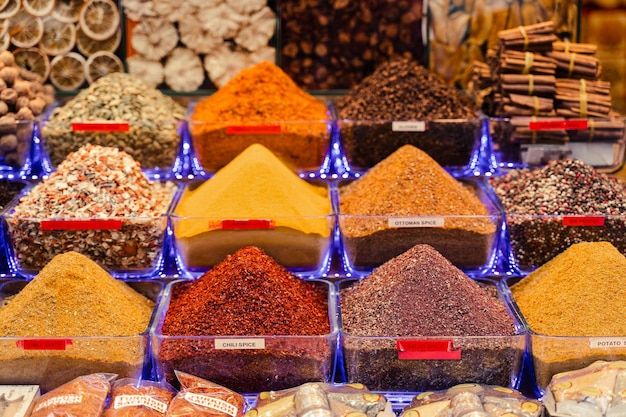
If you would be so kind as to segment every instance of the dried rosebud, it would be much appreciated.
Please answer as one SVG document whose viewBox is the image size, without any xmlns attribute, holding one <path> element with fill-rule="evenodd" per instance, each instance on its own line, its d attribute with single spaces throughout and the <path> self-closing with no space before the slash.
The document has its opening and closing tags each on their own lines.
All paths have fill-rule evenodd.
<svg viewBox="0 0 626 417">
<path fill-rule="evenodd" d="M 10 67 L 15 66 L 15 61 L 14 54 L 9 51 L 5 50 L 1 52 L 0 53 L 0 60 L 4 65 L 5 66 Z"/>
<path fill-rule="evenodd" d="M 10 106 L 14 106 L 16 102 L 18 97 L 18 93 L 12 88 L 4 88 L 0 93 L 0 100 L 5 102 L 6 103 Z"/>
<path fill-rule="evenodd" d="M 11 86 L 19 76 L 19 69 L 15 67 L 12 67 L 6 66 L 0 70 L 0 77 L 4 80 L 7 85 Z"/>
<path fill-rule="evenodd" d="M 18 139 L 17 141 L 17 136 L 13 134 L 7 134 L 0 137 L 0 149 L 6 153 L 15 150 L 17 147 Z"/>
<path fill-rule="evenodd" d="M 17 120 L 32 120 L 36 119 L 32 111 L 29 107 L 21 107 L 15 116 Z"/>
</svg>

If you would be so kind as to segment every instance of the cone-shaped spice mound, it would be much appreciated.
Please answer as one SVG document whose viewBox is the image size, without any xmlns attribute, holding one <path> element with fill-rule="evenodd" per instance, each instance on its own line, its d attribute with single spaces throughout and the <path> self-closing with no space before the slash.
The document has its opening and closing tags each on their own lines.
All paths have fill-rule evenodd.
<svg viewBox="0 0 626 417">
<path fill-rule="evenodd" d="M 344 331 L 348 334 L 362 336 L 470 336 L 511 335 L 515 334 L 514 324 L 502 303 L 483 289 L 429 245 L 416 245 L 408 251 L 378 267 L 366 278 L 341 291 L 341 306 Z"/>
<path fill-rule="evenodd" d="M 516 302 L 532 331 L 541 334 L 555 336 L 622 336 L 626 334 L 626 259 L 610 242 L 581 242 L 573 245 L 511 287 Z"/>
<path fill-rule="evenodd" d="M 236 251 L 196 280 L 175 287 L 165 319 L 162 332 L 167 335 L 322 335 L 330 333 L 326 293 L 321 287 L 298 278 L 258 248 L 249 246 Z"/>
<path fill-rule="evenodd" d="M 75 252 L 69 252 L 57 256 L 42 269 L 39 274 L 4 306 L 0 308 L 0 336 L 127 336 L 140 334 L 146 330 L 152 314 L 154 303 L 123 282 L 112 277 L 103 269 L 88 258 Z"/>
</svg>

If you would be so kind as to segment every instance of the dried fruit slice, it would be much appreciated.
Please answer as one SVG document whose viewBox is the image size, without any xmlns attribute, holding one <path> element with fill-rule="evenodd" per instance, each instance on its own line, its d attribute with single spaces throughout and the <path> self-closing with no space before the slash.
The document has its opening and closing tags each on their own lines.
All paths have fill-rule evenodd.
<svg viewBox="0 0 626 417">
<path fill-rule="evenodd" d="M 3 50 L 8 50 L 10 45 L 10 36 L 7 31 L 1 36 L 0 37 L 0 50 L 5 51 Z"/>
<path fill-rule="evenodd" d="M 3 36 L 6 32 L 7 34 L 8 30 L 10 23 L 9 19 L 3 19 L 1 20 L 0 21 L 0 36 Z"/>
<path fill-rule="evenodd" d="M 0 0 L 0 10 L 4 9 L 9 3 L 10 0 Z"/>
<path fill-rule="evenodd" d="M 150 60 L 159 61 L 170 53 L 176 46 L 179 40 L 178 32 L 175 26 L 171 23 L 159 18 L 147 18 L 133 28 L 131 35 L 131 45 L 134 50 Z"/>
<path fill-rule="evenodd" d="M 122 32 L 119 28 L 112 37 L 101 41 L 97 41 L 90 38 L 78 27 L 76 45 L 79 51 L 85 56 L 89 56 L 99 51 L 104 51 L 113 52 L 120 46 Z"/>
<path fill-rule="evenodd" d="M 51 17 L 44 18 L 44 32 L 39 44 L 40 48 L 49 55 L 53 56 L 65 54 L 73 49 L 76 41 L 76 29 L 73 23 L 62 22 Z"/>
<path fill-rule="evenodd" d="M 54 9 L 51 15 L 56 19 L 64 22 L 68 22 L 77 23 L 81 9 L 85 2 L 84 0 L 56 0 L 56 4 Z"/>
<path fill-rule="evenodd" d="M 79 15 L 79 23 L 80 27 L 87 36 L 95 40 L 101 41 L 109 38 L 114 35 L 120 24 L 120 14 L 116 4 L 109 0 L 89 0 L 81 9 Z"/>
<path fill-rule="evenodd" d="M 21 9 L 16 15 L 11 18 L 8 32 L 11 36 L 11 43 L 17 47 L 26 48 L 35 46 L 41 39 L 43 35 L 43 22 L 41 18 L 32 16 Z"/>
<path fill-rule="evenodd" d="M 106 75 L 115 72 L 124 72 L 123 62 L 117 56 L 110 52 L 106 51 L 100 51 L 93 54 L 87 59 L 85 69 L 85 76 L 89 84 Z"/>
<path fill-rule="evenodd" d="M 11 0 L 3 2 L 4 6 L 0 10 L 0 19 L 5 19 L 10 18 L 16 15 L 20 9 L 21 3 L 20 5 L 20 0 Z"/>
<path fill-rule="evenodd" d="M 22 6 L 25 11 L 34 16 L 41 17 L 45 16 L 51 13 L 55 6 L 55 0 L 22 0 Z"/>
<path fill-rule="evenodd" d="M 13 51 L 15 61 L 17 66 L 28 70 L 39 75 L 42 80 L 47 80 L 50 73 L 51 66 L 48 55 L 44 51 L 39 48 L 20 48 Z"/>
<path fill-rule="evenodd" d="M 74 91 L 81 87 L 85 80 L 85 75 L 84 71 L 85 67 L 85 60 L 83 56 L 75 52 L 71 52 L 64 55 L 60 55 L 54 58 L 51 63 L 50 80 L 54 86 L 63 91 Z"/>
</svg>

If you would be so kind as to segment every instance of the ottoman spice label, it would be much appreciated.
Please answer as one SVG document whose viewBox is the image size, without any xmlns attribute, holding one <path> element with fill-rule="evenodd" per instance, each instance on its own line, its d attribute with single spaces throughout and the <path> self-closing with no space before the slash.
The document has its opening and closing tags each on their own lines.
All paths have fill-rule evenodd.
<svg viewBox="0 0 626 417">
<path fill-rule="evenodd" d="M 204 168 L 213 171 L 220 169 L 252 143 L 260 143 L 267 147 L 286 161 L 299 168 L 316 168 L 320 165 L 327 151 L 329 138 L 328 118 L 326 105 L 297 86 L 280 68 L 268 62 L 263 62 L 241 72 L 215 93 L 196 104 L 190 128 L 195 153 Z"/>
</svg>

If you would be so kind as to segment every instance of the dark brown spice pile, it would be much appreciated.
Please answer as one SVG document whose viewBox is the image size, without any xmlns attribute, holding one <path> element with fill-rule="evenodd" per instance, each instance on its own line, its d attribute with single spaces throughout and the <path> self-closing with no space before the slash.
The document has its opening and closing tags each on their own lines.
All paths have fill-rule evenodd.
<svg viewBox="0 0 626 417">
<path fill-rule="evenodd" d="M 342 319 L 344 329 L 348 334 L 364 336 L 462 336 L 507 335 L 515 334 L 514 324 L 503 305 L 487 293 L 474 281 L 453 265 L 437 251 L 428 245 L 417 245 L 406 252 L 375 269 L 369 276 L 341 292 Z"/>
<path fill-rule="evenodd" d="M 434 157 L 441 166 L 466 166 L 476 145 L 476 138 L 480 132 L 480 125 L 472 100 L 454 87 L 448 85 L 436 74 L 431 72 L 416 61 L 404 58 L 394 58 L 378 67 L 375 72 L 349 91 L 344 97 L 337 101 L 338 114 L 341 121 L 341 137 L 349 162 L 355 167 L 370 167 L 390 154 L 404 144 L 413 144 Z M 422 132 L 393 130 L 392 121 L 409 121 L 411 120 L 441 120 L 429 124 L 426 130 Z M 448 119 L 445 124 L 441 119 Z M 458 119 L 453 122 L 449 119 Z"/>
<path fill-rule="evenodd" d="M 4 207 L 24 188 L 25 184 L 20 182 L 13 182 L 6 180 L 0 180 L 0 211 Z"/>
</svg>

